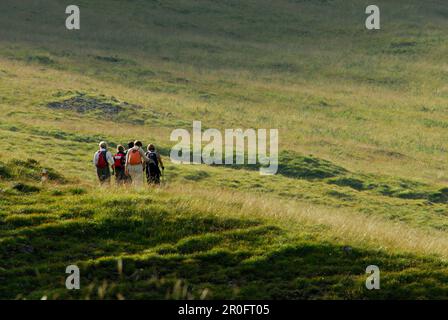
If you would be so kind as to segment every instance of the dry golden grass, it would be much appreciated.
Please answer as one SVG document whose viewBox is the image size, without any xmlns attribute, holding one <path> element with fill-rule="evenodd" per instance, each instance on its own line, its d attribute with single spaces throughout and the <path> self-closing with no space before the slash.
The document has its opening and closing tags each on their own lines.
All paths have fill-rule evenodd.
<svg viewBox="0 0 448 320">
<path fill-rule="evenodd" d="M 356 245 L 389 251 L 407 252 L 413 254 L 436 255 L 448 260 L 448 234 L 434 230 L 430 232 L 414 228 L 406 224 L 383 219 L 377 216 L 368 216 L 342 209 L 330 209 L 299 202 L 283 200 L 265 195 L 255 195 L 242 192 L 234 192 L 216 188 L 206 189 L 195 188 L 191 185 L 170 185 L 158 192 L 166 191 L 181 196 L 183 200 L 180 205 L 186 208 L 195 208 L 212 215 L 267 219 L 274 223 L 278 223 L 284 227 L 293 229 L 304 225 L 311 226 L 321 225 L 330 228 L 327 231 L 323 230 L 322 237 L 328 239 L 339 240 Z"/>
</svg>

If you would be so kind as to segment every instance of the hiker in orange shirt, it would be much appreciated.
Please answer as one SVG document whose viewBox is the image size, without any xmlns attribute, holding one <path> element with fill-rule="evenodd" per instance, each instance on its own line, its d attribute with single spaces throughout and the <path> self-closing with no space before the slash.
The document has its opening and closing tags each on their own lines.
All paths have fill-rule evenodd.
<svg viewBox="0 0 448 320">
<path fill-rule="evenodd" d="M 143 187 L 143 176 L 144 164 L 150 161 L 148 157 L 146 156 L 144 151 L 142 148 L 142 142 L 138 140 L 134 142 L 134 147 L 128 150 L 126 157 L 126 165 L 125 163 L 126 174 L 130 175 L 132 181 L 132 185 L 139 187 Z"/>
</svg>

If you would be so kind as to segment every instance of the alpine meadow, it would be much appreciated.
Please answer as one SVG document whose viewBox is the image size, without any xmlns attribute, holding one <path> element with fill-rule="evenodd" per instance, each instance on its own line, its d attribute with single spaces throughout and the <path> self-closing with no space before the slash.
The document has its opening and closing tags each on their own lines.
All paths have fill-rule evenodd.
<svg viewBox="0 0 448 320">
<path fill-rule="evenodd" d="M 0 299 L 341 299 L 448 299 L 448 3 L 444 0 L 220 0 L 76 0 L 0 0 L 0 266 Z M 278 167 L 274 175 L 261 175 L 261 163 L 175 163 L 169 157 L 176 142 L 169 138 L 174 129 L 191 132 L 195 121 L 201 121 L 202 131 L 213 128 L 223 133 L 229 129 L 278 130 Z M 165 166 L 160 186 L 135 187 L 100 183 L 92 159 L 101 141 L 107 142 L 109 152 L 136 139 L 156 146 Z M 366 29 L 366 8 L 374 3 L 381 11 L 381 29 Z M 66 8 L 74 3 L 80 8 L 80 29 L 66 29 Z M 79 266 L 80 289 L 67 289 L 67 266 Z M 368 266 L 377 266 L 380 271 L 380 289 L 367 288 Z"/>
</svg>

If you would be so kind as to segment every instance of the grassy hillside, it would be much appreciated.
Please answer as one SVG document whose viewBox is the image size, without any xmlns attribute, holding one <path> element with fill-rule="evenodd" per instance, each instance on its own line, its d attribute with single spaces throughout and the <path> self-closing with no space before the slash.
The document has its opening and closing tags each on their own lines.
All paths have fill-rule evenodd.
<svg viewBox="0 0 448 320">
<path fill-rule="evenodd" d="M 273 298 L 277 299 L 356 298 L 447 298 L 448 250 L 447 125 L 448 77 L 447 52 L 448 6 L 442 1 L 380 1 L 382 30 L 373 32 L 364 29 L 366 1 L 235 1 L 123 1 L 81 1 L 81 31 L 65 30 L 65 1 L 4 1 L 0 3 L 0 111 L 0 257 L 0 298 L 176 298 Z M 277 176 L 261 176 L 249 166 L 174 165 L 169 162 L 170 132 L 177 128 L 191 129 L 193 120 L 201 120 L 204 128 L 279 128 L 280 167 Z M 98 187 L 91 159 L 99 141 L 105 139 L 113 146 L 138 138 L 158 145 L 167 164 L 164 186 L 140 191 Z M 65 267 L 71 263 L 81 267 L 81 291 L 65 290 Z M 365 268 L 374 263 L 381 269 L 381 291 L 365 290 Z M 51 170 L 51 182 L 41 186 L 38 175 L 43 167 Z"/>
</svg>

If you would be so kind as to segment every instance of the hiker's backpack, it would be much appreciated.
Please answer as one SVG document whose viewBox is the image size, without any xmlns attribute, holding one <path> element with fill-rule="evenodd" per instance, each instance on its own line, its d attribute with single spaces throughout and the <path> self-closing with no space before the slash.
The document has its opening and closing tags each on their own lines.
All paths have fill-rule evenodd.
<svg viewBox="0 0 448 320">
<path fill-rule="evenodd" d="M 124 153 L 118 152 L 114 157 L 114 167 L 117 168 L 124 168 L 126 159 L 126 155 Z"/>
<path fill-rule="evenodd" d="M 146 153 L 146 156 L 151 160 L 150 163 L 154 163 L 155 166 L 158 167 L 158 160 L 157 153 L 155 152 L 150 151 Z"/>
<path fill-rule="evenodd" d="M 132 149 L 128 151 L 128 155 L 129 159 L 128 159 L 129 164 L 134 165 L 136 165 L 141 164 L 142 160 L 140 153 L 141 152 L 137 149 Z"/>
<path fill-rule="evenodd" d="M 146 154 L 146 155 L 150 160 L 147 164 L 148 171 L 152 173 L 160 173 L 160 170 L 158 164 L 158 159 L 157 154 L 156 152 L 148 151 Z"/>
<path fill-rule="evenodd" d="M 98 151 L 98 155 L 97 168 L 104 168 L 108 167 L 107 157 L 106 155 L 107 151 Z"/>
</svg>

